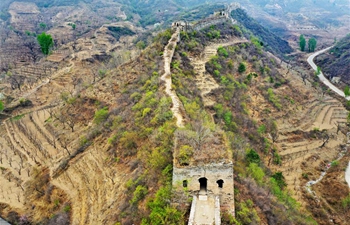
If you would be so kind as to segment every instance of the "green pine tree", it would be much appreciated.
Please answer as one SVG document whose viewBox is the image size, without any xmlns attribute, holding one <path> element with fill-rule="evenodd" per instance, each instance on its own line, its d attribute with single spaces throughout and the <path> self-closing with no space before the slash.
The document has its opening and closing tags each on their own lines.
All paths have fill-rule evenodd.
<svg viewBox="0 0 350 225">
<path fill-rule="evenodd" d="M 305 40 L 304 35 L 300 35 L 299 39 L 300 49 L 301 51 L 305 51 L 306 42 L 306 38 Z"/>
</svg>

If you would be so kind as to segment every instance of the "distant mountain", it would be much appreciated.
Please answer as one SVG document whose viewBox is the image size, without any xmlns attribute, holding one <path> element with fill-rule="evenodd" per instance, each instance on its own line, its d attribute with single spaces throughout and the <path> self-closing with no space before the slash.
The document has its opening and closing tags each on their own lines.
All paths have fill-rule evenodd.
<svg viewBox="0 0 350 225">
<path fill-rule="evenodd" d="M 350 34 L 347 35 L 347 36 L 342 39 L 331 49 L 330 49 L 328 53 L 318 56 L 316 60 L 316 64 L 321 67 L 322 71 L 327 75 L 331 77 L 341 77 L 341 81 L 345 83 L 350 84 L 350 72 L 349 74 L 350 68 Z"/>
</svg>

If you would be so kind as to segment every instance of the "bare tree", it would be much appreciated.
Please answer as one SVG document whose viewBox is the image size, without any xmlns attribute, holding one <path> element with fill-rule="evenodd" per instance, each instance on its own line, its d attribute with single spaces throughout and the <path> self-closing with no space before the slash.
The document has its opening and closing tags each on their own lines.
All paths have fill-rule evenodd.
<svg viewBox="0 0 350 225">
<path fill-rule="evenodd" d="M 3 153 L 4 155 L 3 148 L 3 147 L 0 143 L 0 163 L 3 164 Z"/>
<path fill-rule="evenodd" d="M 67 151 L 68 155 L 72 155 L 71 154 L 68 148 L 69 142 L 69 141 L 66 137 L 62 137 L 61 139 L 60 137 L 60 142 L 62 147 Z"/>
<path fill-rule="evenodd" d="M 25 78 L 25 77 L 20 75 L 14 74 L 13 74 L 10 72 L 9 71 L 6 75 L 8 76 L 8 79 L 12 89 L 15 90 L 17 87 L 21 92 L 21 88 L 24 82 Z"/>
<path fill-rule="evenodd" d="M 27 48 L 29 56 L 32 60 L 35 63 L 39 58 L 40 54 L 39 50 L 37 46 L 37 44 L 33 39 L 29 39 L 25 41 L 23 45 Z"/>
<path fill-rule="evenodd" d="M 20 193 L 18 192 L 16 193 L 18 202 L 20 202 Z"/>
<path fill-rule="evenodd" d="M 9 166 L 10 165 L 12 168 L 12 164 L 13 160 L 10 156 L 8 159 Z"/>
<path fill-rule="evenodd" d="M 83 80 L 81 79 L 83 78 L 81 78 L 76 75 L 72 75 L 71 78 L 73 86 L 74 90 L 75 89 L 77 85 L 81 84 Z"/>
<path fill-rule="evenodd" d="M 69 113 L 67 117 L 66 118 L 66 124 L 70 127 L 72 132 L 74 132 L 74 127 L 77 121 L 76 120 L 76 115 L 78 114 L 73 113 Z"/>
<path fill-rule="evenodd" d="M 307 75 L 305 74 L 303 74 L 301 75 L 304 85 L 306 85 L 306 81 Z"/>
</svg>

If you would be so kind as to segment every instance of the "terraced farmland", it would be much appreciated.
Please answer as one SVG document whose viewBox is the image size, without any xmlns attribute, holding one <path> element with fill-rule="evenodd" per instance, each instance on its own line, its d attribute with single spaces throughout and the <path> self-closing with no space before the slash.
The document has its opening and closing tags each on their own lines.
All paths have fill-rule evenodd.
<svg viewBox="0 0 350 225">
<path fill-rule="evenodd" d="M 332 97 L 326 96 L 321 101 L 315 97 L 307 100 L 302 104 L 300 117 L 288 119 L 279 119 L 278 123 L 280 128 L 279 139 L 275 142 L 280 150 L 279 154 L 283 164 L 280 168 L 276 168 L 285 175 L 287 184 L 291 191 L 297 199 L 301 199 L 301 191 L 307 180 L 302 180 L 302 174 L 305 174 L 305 168 L 313 168 L 317 170 L 321 164 L 333 161 L 341 150 L 340 145 L 344 143 L 345 135 L 338 130 L 338 126 L 344 125 L 348 113 L 341 103 Z"/>
</svg>

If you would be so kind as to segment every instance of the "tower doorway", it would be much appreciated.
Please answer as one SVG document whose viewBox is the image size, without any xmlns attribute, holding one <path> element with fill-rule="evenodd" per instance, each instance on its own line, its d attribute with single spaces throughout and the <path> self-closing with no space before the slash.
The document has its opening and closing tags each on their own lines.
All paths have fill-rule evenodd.
<svg viewBox="0 0 350 225">
<path fill-rule="evenodd" d="M 200 187 L 200 191 L 201 193 L 205 192 L 206 194 L 207 190 L 207 178 L 203 177 L 199 179 Z"/>
</svg>

